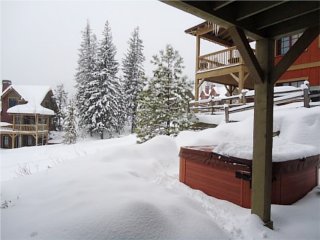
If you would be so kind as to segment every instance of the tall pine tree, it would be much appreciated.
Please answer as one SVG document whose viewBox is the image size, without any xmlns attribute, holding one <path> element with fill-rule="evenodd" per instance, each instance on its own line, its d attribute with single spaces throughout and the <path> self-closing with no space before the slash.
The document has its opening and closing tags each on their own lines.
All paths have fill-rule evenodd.
<svg viewBox="0 0 320 240">
<path fill-rule="evenodd" d="M 76 142 L 77 138 L 77 129 L 76 114 L 76 110 L 74 102 L 71 100 L 68 105 L 67 108 L 66 116 L 64 120 L 64 128 L 63 126 L 65 133 L 63 139 L 64 143 L 71 144 Z"/>
<path fill-rule="evenodd" d="M 124 88 L 126 99 L 125 97 L 126 105 L 126 110 L 128 119 L 131 124 L 131 132 L 133 132 L 135 128 L 136 124 L 137 99 L 137 97 L 142 90 L 144 85 L 145 79 L 145 75 L 143 65 L 145 58 L 143 54 L 143 43 L 139 35 L 139 29 L 137 26 L 134 30 L 128 42 L 129 46 L 124 58 L 122 62 L 123 78 Z"/>
<path fill-rule="evenodd" d="M 79 124 L 82 128 L 86 128 L 92 134 L 93 127 L 92 120 L 92 116 L 88 110 L 92 104 L 91 99 L 92 86 L 95 79 L 96 63 L 97 45 L 96 36 L 92 32 L 88 21 L 87 24 L 82 34 L 82 39 L 81 46 L 79 50 L 79 57 L 77 70 L 76 75 L 76 105 L 78 109 L 79 117 Z"/>
<path fill-rule="evenodd" d="M 165 50 L 161 50 L 159 55 L 154 56 L 152 62 L 155 66 L 155 70 L 153 72 L 153 77 L 150 81 L 147 89 L 140 94 L 137 121 L 137 128 L 136 130 L 139 141 L 143 142 L 151 138 L 156 135 L 175 135 L 180 131 L 188 128 L 190 124 L 188 110 L 188 103 L 191 99 L 188 95 L 188 91 L 190 91 L 190 86 L 187 82 L 185 76 L 182 76 L 183 65 L 183 60 L 177 51 L 176 51 L 169 45 L 167 45 Z"/>
<path fill-rule="evenodd" d="M 118 130 L 124 126 L 119 126 L 119 119 L 123 119 L 123 113 L 122 108 L 119 104 L 119 100 L 122 96 L 123 98 L 122 87 L 117 76 L 118 68 L 118 63 L 115 58 L 116 52 L 116 48 L 113 44 L 111 30 L 107 20 L 103 33 L 103 36 L 98 49 L 96 63 L 98 64 L 94 75 L 95 79 L 92 83 L 91 95 L 90 100 L 92 104 L 89 108 L 89 111 L 92 115 L 93 130 L 99 134 L 101 138 L 104 138 L 104 132 L 107 132 L 111 136 L 113 132 Z"/>
</svg>

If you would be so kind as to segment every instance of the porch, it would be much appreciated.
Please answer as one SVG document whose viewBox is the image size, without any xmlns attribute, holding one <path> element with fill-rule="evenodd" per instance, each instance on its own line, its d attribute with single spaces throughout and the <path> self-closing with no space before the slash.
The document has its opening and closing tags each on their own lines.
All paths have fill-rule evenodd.
<svg viewBox="0 0 320 240">
<path fill-rule="evenodd" d="M 50 121 L 49 116 L 29 115 L 13 114 L 12 123 L 7 125 L 0 128 L 1 142 L 1 148 L 16 148 L 26 146 L 33 146 L 44 145 L 48 143 L 49 133 L 50 126 L 49 125 Z"/>
</svg>

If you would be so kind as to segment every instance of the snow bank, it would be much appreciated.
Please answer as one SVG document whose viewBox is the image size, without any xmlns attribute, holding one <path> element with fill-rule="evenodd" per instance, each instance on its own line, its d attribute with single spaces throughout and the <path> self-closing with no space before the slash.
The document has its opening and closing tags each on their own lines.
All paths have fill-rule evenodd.
<svg viewBox="0 0 320 240">
<path fill-rule="evenodd" d="M 26 239 L 32 237 L 36 237 L 40 239 L 170 239 L 210 239 L 214 236 L 219 239 L 228 239 L 227 234 L 206 214 L 205 210 L 189 197 L 181 196 L 178 190 L 185 187 L 177 181 L 177 166 L 178 151 L 171 137 L 158 137 L 145 144 L 125 147 L 116 145 L 111 149 L 107 148 L 104 152 L 90 154 L 76 159 L 64 162 L 64 164 L 31 176 L 27 176 L 3 183 L 2 188 L 2 200 L 9 202 L 8 208 L 2 209 L 1 215 L 2 221 L 2 239 Z M 172 181 L 178 186 L 176 190 L 158 182 Z M 92 148 L 94 143 L 87 142 L 87 146 Z M 175 174 L 169 176 L 173 169 Z"/>
</svg>

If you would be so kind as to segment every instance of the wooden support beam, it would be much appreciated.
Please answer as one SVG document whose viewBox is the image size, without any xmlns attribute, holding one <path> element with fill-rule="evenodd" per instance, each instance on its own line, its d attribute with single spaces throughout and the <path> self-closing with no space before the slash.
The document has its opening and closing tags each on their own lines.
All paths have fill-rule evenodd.
<svg viewBox="0 0 320 240">
<path fill-rule="evenodd" d="M 274 228 L 271 219 L 271 204 L 272 170 L 272 145 L 273 123 L 273 83 L 269 76 L 269 72 L 273 69 L 274 53 L 274 39 L 262 39 L 257 41 L 256 46 L 257 56 L 264 73 L 264 80 L 255 84 L 255 94 L 254 117 L 253 148 L 252 183 L 252 213 L 258 215 L 269 228 Z"/>
<path fill-rule="evenodd" d="M 311 43 L 319 34 L 320 30 L 319 27 L 311 27 L 307 29 L 297 41 L 289 50 L 283 57 L 277 65 L 276 65 L 271 73 L 271 81 L 274 83 L 280 78 L 295 61 L 301 54 Z"/>
<path fill-rule="evenodd" d="M 300 16 L 302 16 L 311 12 L 317 11 L 320 7 L 320 4 L 316 1 L 312 2 L 311 0 L 308 4 L 304 4 L 304 2 L 299 1 L 301 2 L 296 1 L 298 2 L 288 2 L 279 6 L 275 9 L 272 9 L 263 13 L 258 15 L 255 19 L 254 23 L 259 30 L 281 23 L 282 23 Z M 272 15 L 272 18 L 268 17 Z M 287 10 L 290 8 L 290 11 Z"/>
<path fill-rule="evenodd" d="M 216 1 L 214 2 L 214 6 L 213 8 L 215 11 L 220 9 L 230 4 L 235 1 L 237 0 L 230 0 L 228 1 Z"/>
<path fill-rule="evenodd" d="M 229 27 L 229 32 L 233 40 L 239 51 L 241 56 L 253 77 L 256 84 L 257 83 L 262 83 L 263 81 L 261 68 L 253 51 L 250 46 L 248 41 L 243 31 L 239 28 L 235 26 L 230 28 Z"/>
<path fill-rule="evenodd" d="M 11 137 L 12 142 L 12 146 L 11 147 L 13 150 L 15 147 L 15 136 L 13 133 Z"/>
<path fill-rule="evenodd" d="M 35 115 L 36 129 L 36 140 L 35 138 L 36 142 L 35 140 L 36 147 L 38 144 L 38 114 Z"/>
<path fill-rule="evenodd" d="M 251 73 L 246 73 L 244 77 L 244 81 L 243 79 L 244 83 L 246 80 L 250 74 Z"/>
<path fill-rule="evenodd" d="M 195 101 L 198 101 L 199 99 L 199 79 L 195 78 L 195 86 L 194 84 L 195 92 Z"/>
<path fill-rule="evenodd" d="M 240 94 L 241 92 L 244 88 L 244 79 L 245 81 L 244 76 L 244 69 L 242 68 L 240 68 L 239 75 L 239 80 L 238 84 L 239 92 Z"/>
<path fill-rule="evenodd" d="M 239 84 L 239 77 L 234 74 L 235 73 L 230 73 L 230 74 Z"/>
<path fill-rule="evenodd" d="M 291 20 L 268 27 L 260 31 L 264 31 L 267 37 L 272 38 L 279 38 L 297 33 L 299 33 L 306 29 L 306 26 L 310 27 L 313 26 L 317 26 L 318 22 L 320 22 L 316 20 L 319 19 L 320 11 L 320 10 L 317 10 L 317 11 L 295 18 Z"/>
</svg>

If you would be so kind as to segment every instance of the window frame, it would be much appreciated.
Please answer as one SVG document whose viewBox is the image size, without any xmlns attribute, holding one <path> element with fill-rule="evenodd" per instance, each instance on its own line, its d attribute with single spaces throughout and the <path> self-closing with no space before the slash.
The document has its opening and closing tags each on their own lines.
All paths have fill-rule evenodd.
<svg viewBox="0 0 320 240">
<path fill-rule="evenodd" d="M 289 50 L 296 42 L 300 37 L 303 34 L 301 33 L 297 33 L 299 34 L 294 34 L 289 36 L 285 36 L 281 38 L 276 40 L 276 43 L 275 56 L 282 56 L 286 54 Z M 283 43 L 286 42 L 288 43 L 288 46 L 283 46 Z M 289 39 L 286 41 L 284 41 L 284 39 Z"/>
<path fill-rule="evenodd" d="M 3 137 L 3 143 L 4 147 L 9 147 L 9 136 L 5 135 Z"/>
<path fill-rule="evenodd" d="M 18 98 L 14 97 L 8 97 L 8 109 L 17 105 L 18 105 Z M 11 106 L 10 105 L 10 100 L 15 100 L 15 105 Z"/>
</svg>

